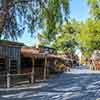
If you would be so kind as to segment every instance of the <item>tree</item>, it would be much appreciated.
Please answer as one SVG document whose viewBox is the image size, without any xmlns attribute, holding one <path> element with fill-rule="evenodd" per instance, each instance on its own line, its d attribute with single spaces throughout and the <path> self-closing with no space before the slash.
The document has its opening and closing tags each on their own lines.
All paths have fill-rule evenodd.
<svg viewBox="0 0 100 100">
<path fill-rule="evenodd" d="M 2 19 L 0 25 L 0 35 L 4 35 L 5 38 L 9 38 L 10 37 L 14 39 L 17 39 L 17 36 L 21 36 L 26 27 L 28 27 L 28 31 L 33 34 L 35 32 L 39 29 L 45 30 L 48 35 L 48 38 L 50 38 L 56 34 L 55 30 L 56 26 L 58 23 L 61 24 L 63 20 L 63 16 L 64 14 L 66 19 L 67 18 L 69 13 L 69 0 L 2 0 L 2 5 L 0 9 L 0 19 Z M 63 9 L 63 14 L 62 12 Z M 2 17 L 4 18 L 1 18 Z"/>
<path fill-rule="evenodd" d="M 92 54 L 94 50 L 99 49 L 100 49 L 100 20 L 96 21 L 92 19 L 88 19 L 86 22 L 81 25 L 80 31 L 77 35 L 77 40 L 78 40 L 80 45 L 80 49 L 82 50 L 85 55 L 90 56 L 91 54 L 91 52 Z"/>
<path fill-rule="evenodd" d="M 87 0 L 90 7 L 90 14 L 92 14 L 93 15 L 95 19 L 99 19 L 100 21 L 100 0 Z"/>
<path fill-rule="evenodd" d="M 48 35 L 50 34 L 45 33 L 41 33 L 39 34 L 38 35 L 39 45 L 46 46 L 50 46 L 51 40 L 50 38 L 50 41 L 48 37 L 50 37 Z M 52 38 L 52 37 L 51 36 L 51 38 Z"/>
<path fill-rule="evenodd" d="M 77 39 L 79 42 L 81 51 L 82 51 L 84 55 L 88 56 L 92 56 L 90 55 L 92 54 L 94 50 L 99 49 L 100 49 L 100 0 L 87 0 L 88 2 L 89 7 L 90 5 L 90 13 L 92 16 L 93 17 L 89 19 L 85 22 L 82 22 L 81 25 L 80 31 L 77 35 Z"/>
<path fill-rule="evenodd" d="M 52 47 L 56 48 L 58 51 L 62 51 L 65 52 L 66 50 L 70 52 L 75 52 L 75 49 L 78 45 L 78 41 L 77 43 L 75 36 L 76 38 L 76 34 L 77 34 L 79 30 L 79 26 L 80 26 L 78 22 L 74 20 L 73 20 L 66 22 L 62 25 L 60 29 L 58 29 L 58 32 L 59 34 L 56 38 L 52 44 Z"/>
<path fill-rule="evenodd" d="M 54 40 L 50 40 L 48 39 L 48 35 L 45 33 L 39 35 L 40 42 L 41 44 L 40 45 L 50 46 L 58 50 L 58 51 L 65 52 L 66 50 L 70 52 L 75 52 L 76 45 L 77 47 L 78 45 L 78 41 L 77 43 L 75 36 L 76 38 L 76 35 L 80 30 L 79 31 L 80 27 L 79 29 L 80 23 L 74 20 L 67 20 L 69 21 L 64 21 L 64 23 L 56 29 L 57 34 L 56 35 Z"/>
</svg>

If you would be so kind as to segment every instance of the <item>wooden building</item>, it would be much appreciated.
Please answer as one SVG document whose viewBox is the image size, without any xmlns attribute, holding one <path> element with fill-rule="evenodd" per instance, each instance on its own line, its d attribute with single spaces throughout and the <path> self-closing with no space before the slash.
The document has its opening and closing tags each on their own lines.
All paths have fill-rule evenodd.
<svg viewBox="0 0 100 100">
<path fill-rule="evenodd" d="M 0 83 L 0 85 L 4 85 L 5 84 L 4 88 L 5 87 L 9 87 L 8 88 L 14 84 L 19 84 L 21 82 L 26 81 L 24 80 L 31 81 L 31 83 L 34 83 L 35 80 L 41 80 L 46 79 L 48 75 L 47 60 L 47 54 L 43 48 L 38 48 L 28 47 L 24 46 L 24 44 L 8 41 L 0 41 L 0 81 L 3 81 L 1 82 Z"/>
<path fill-rule="evenodd" d="M 41 47 L 37 48 L 31 47 L 25 47 L 21 48 L 21 73 L 29 73 L 33 71 L 34 76 L 35 80 L 38 80 L 45 79 L 49 76 L 52 71 L 53 73 L 57 71 L 56 68 L 56 61 L 62 61 L 64 60 L 63 57 L 56 55 L 56 51 L 52 48 L 46 47 Z"/>
<path fill-rule="evenodd" d="M 39 80 L 43 80 L 47 78 L 48 78 L 50 70 L 52 69 L 54 71 L 56 65 L 56 61 L 63 61 L 63 57 L 56 55 L 56 51 L 54 49 L 46 47 L 35 48 L 33 47 L 27 47 L 23 45 L 25 44 L 19 43 L 8 41 L 0 41 L 0 84 L 5 84 L 2 82 L 6 82 L 6 87 L 14 86 L 12 84 L 18 84 L 24 81 L 28 81 L 29 84 L 29 82 L 34 83 L 34 81 Z M 3 76 L 4 74 L 4 78 Z"/>
<path fill-rule="evenodd" d="M 45 53 L 43 53 L 43 49 L 39 48 L 26 47 L 22 47 L 24 48 L 21 48 L 21 67 L 22 65 L 21 69 L 21 73 L 33 73 L 33 76 L 35 80 L 39 80 L 46 79 L 47 75 L 47 71 L 46 73 L 47 69 L 47 66 L 46 68 L 47 62 L 47 58 Z"/>
<path fill-rule="evenodd" d="M 21 48 L 21 73 L 29 73 L 33 71 L 34 77 L 36 81 L 38 79 L 39 80 L 47 78 L 50 73 L 50 72 L 54 72 L 53 73 L 58 71 L 60 70 L 56 68 L 58 68 L 57 65 L 59 64 L 61 65 L 62 63 L 63 65 L 66 59 L 65 58 L 65 57 L 60 55 L 56 55 L 55 52 L 51 52 L 52 49 L 50 47 L 50 51 L 47 46 L 47 49 L 46 47 L 44 48 L 45 47 L 40 48 L 42 47 L 39 48 L 25 47 Z M 64 65 L 64 67 L 66 66 L 67 68 L 70 67 L 69 64 L 68 65 L 69 61 L 67 58 L 68 63 L 65 64 L 67 65 Z"/>
<path fill-rule="evenodd" d="M 0 74 L 13 73 L 20 73 L 20 61 L 21 63 L 20 59 L 21 51 L 21 46 L 24 44 L 9 41 L 0 40 Z"/>
<path fill-rule="evenodd" d="M 21 48 L 24 44 L 14 42 L 2 40 L 0 40 L 0 87 L 10 87 L 10 82 L 13 80 L 10 80 L 10 75 L 12 74 L 16 74 L 20 73 L 21 68 L 20 63 L 21 65 Z"/>
</svg>

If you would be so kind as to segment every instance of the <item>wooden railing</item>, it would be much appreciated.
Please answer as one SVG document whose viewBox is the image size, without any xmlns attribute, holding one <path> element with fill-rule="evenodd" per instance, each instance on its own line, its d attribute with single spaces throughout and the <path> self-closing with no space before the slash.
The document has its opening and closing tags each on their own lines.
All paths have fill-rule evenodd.
<svg viewBox="0 0 100 100">
<path fill-rule="evenodd" d="M 34 82 L 34 75 L 31 71 L 30 73 L 16 74 L 11 74 L 7 73 L 9 74 L 4 74 L 0 75 L 1 80 L 3 81 L 4 77 L 5 78 L 4 82 L 5 83 L 7 88 L 10 88 L 11 86 L 16 84 L 19 83 L 26 81 L 30 84 L 33 84 Z M 3 84 L 3 83 L 2 83 L 2 84 Z"/>
</svg>

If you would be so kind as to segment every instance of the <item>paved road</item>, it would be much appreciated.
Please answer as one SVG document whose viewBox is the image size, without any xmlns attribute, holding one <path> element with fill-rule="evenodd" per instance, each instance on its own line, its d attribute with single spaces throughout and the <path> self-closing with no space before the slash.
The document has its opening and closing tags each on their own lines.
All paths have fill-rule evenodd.
<svg viewBox="0 0 100 100">
<path fill-rule="evenodd" d="M 100 98 L 100 73 L 98 72 L 89 71 L 88 69 L 71 69 L 73 70 L 69 73 L 65 73 L 56 75 L 56 76 L 49 80 L 38 85 L 38 88 L 35 89 L 34 90 L 32 86 L 30 89 L 16 90 L 10 90 L 5 92 L 1 92 L 0 90 L 0 100 L 97 100 L 95 99 Z"/>
</svg>

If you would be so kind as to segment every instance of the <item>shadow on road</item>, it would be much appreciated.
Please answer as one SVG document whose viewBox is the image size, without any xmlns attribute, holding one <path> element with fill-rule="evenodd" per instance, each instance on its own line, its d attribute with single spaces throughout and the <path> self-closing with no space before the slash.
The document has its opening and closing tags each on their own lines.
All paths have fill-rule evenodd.
<svg viewBox="0 0 100 100">
<path fill-rule="evenodd" d="M 35 89 L 31 89 L 17 90 L 4 91 L 0 92 L 0 100 L 95 100 L 100 97 L 100 74 L 72 74 L 62 73 L 64 74 L 59 74 L 54 77 L 53 79 L 49 79 L 49 80 L 42 83 L 43 84 L 47 84 L 45 85 L 44 85 L 39 88 Z"/>
</svg>

